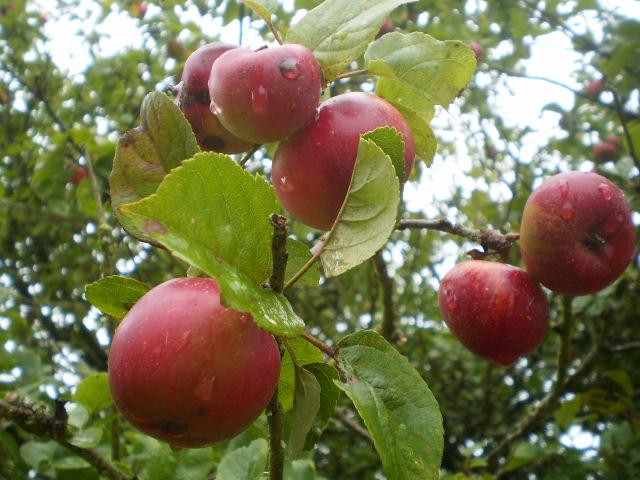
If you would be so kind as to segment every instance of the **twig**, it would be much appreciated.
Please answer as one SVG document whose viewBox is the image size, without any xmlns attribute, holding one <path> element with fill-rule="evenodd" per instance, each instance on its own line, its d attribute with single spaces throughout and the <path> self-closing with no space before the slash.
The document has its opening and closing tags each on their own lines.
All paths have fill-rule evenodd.
<svg viewBox="0 0 640 480">
<path fill-rule="evenodd" d="M 425 229 L 436 230 L 467 238 L 480 244 L 485 250 L 491 249 L 501 253 L 507 252 L 518 238 L 520 234 L 514 233 L 503 234 L 498 231 L 490 229 L 483 229 L 477 230 L 469 228 L 459 224 L 455 224 L 445 218 L 432 221 L 416 219 L 401 220 L 396 228 L 399 230 L 414 229 Z"/>
<path fill-rule="evenodd" d="M 267 24 L 270 30 L 273 34 L 277 42 L 281 45 L 283 44 L 283 40 L 281 35 L 270 19 L 267 23 Z"/>
<path fill-rule="evenodd" d="M 373 256 L 373 261 L 382 291 L 383 307 L 383 321 L 381 327 L 381 334 L 389 341 L 393 341 L 395 336 L 396 324 L 396 316 L 393 299 L 393 281 L 389 275 L 386 264 L 382 255 L 382 250 L 380 250 Z"/>
<path fill-rule="evenodd" d="M 611 347 L 607 350 L 612 353 L 622 353 L 626 351 L 635 349 L 640 348 L 640 341 L 634 341 L 636 342 L 631 342 L 612 347 Z"/>
<path fill-rule="evenodd" d="M 272 241 L 273 271 L 269 281 L 270 288 L 279 293 L 283 291 L 284 282 L 288 256 L 286 248 L 287 236 L 289 221 L 286 217 L 277 214 L 273 214 L 270 219 L 274 229 L 274 233 Z"/>
<path fill-rule="evenodd" d="M 338 408 L 334 411 L 336 416 L 340 421 L 343 424 L 348 428 L 359 435 L 363 438 L 369 443 L 373 443 L 373 439 L 368 431 L 358 423 L 350 418 L 344 409 Z"/>
<path fill-rule="evenodd" d="M 261 148 L 261 144 L 256 144 L 246 153 L 240 161 L 239 164 L 240 166 L 244 167 L 247 162 L 252 158 L 256 151 L 260 149 Z"/>
<path fill-rule="evenodd" d="M 55 415 L 49 415 L 43 407 L 36 407 L 29 405 L 20 397 L 13 395 L 9 395 L 0 401 L 0 418 L 4 418 L 13 422 L 25 431 L 40 437 L 51 438 L 62 446 L 85 460 L 90 464 L 102 475 L 114 480 L 130 480 L 132 479 L 103 457 L 96 450 L 77 447 L 69 442 L 70 435 L 67 429 L 67 414 L 62 401 L 57 401 Z"/>
<path fill-rule="evenodd" d="M 336 354 L 336 350 L 332 347 L 324 343 L 310 334 L 308 333 L 302 333 L 300 336 L 308 342 L 325 353 L 329 356 L 333 358 Z"/>
<path fill-rule="evenodd" d="M 355 70 L 349 71 L 339 74 L 335 77 L 335 81 L 356 76 L 363 76 L 370 75 L 370 72 L 366 69 L 357 69 L 359 70 Z"/>
<path fill-rule="evenodd" d="M 629 152 L 635 164 L 640 172 L 640 159 L 636 153 L 632 135 L 631 134 L 628 126 L 627 121 L 620 97 L 618 93 L 614 89 L 610 88 L 609 90 L 613 94 L 615 106 L 623 128 L 629 149 Z"/>
<path fill-rule="evenodd" d="M 283 438 L 284 422 L 284 413 L 281 405 L 278 399 L 278 392 L 277 388 L 267 408 L 267 415 L 269 431 L 269 444 L 270 448 L 269 463 L 269 480 L 283 480 L 284 458 Z"/>
</svg>

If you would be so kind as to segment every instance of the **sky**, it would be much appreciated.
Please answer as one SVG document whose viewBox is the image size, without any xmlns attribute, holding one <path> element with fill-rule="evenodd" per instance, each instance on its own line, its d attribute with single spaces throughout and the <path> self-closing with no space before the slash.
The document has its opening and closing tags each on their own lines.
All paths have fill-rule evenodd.
<svg viewBox="0 0 640 480">
<path fill-rule="evenodd" d="M 59 17 L 55 0 L 37 0 L 33 7 L 50 18 L 44 26 L 47 41 L 43 46 L 51 55 L 55 63 L 70 75 L 81 81 L 82 73 L 91 62 L 87 45 L 82 43 L 74 33 L 79 30 L 89 32 L 94 29 L 103 36 L 97 53 L 101 56 L 112 56 L 129 47 L 141 47 L 144 41 L 137 24 L 127 13 L 112 12 L 100 25 L 94 24 L 99 12 L 92 1 L 82 2 L 81 8 L 93 12 L 93 22 L 70 20 L 68 12 Z M 445 112 L 440 110 L 433 123 L 436 137 L 456 143 L 456 159 L 451 159 L 436 155 L 432 167 L 425 170 L 420 182 L 407 185 L 405 196 L 408 210 L 431 219 L 440 214 L 434 204 L 445 204 L 457 186 L 461 186 L 468 196 L 474 189 L 488 190 L 493 199 L 504 201 L 509 199 L 511 194 L 504 183 L 490 187 L 466 174 L 472 167 L 472 160 L 468 153 L 466 141 L 467 132 L 462 129 L 462 114 L 458 105 L 454 104 Z M 550 139 L 565 134 L 558 126 L 559 114 L 544 109 L 545 105 L 556 103 L 569 110 L 574 102 L 574 95 L 567 90 L 544 81 L 502 77 L 496 92 L 487 99 L 508 126 L 530 127 L 533 131 L 526 137 L 520 160 L 527 164 L 541 145 L 546 145 Z M 585 87 L 577 79 L 577 72 L 584 70 L 584 58 L 573 50 L 571 40 L 561 32 L 535 37 L 531 44 L 531 57 L 520 62 L 521 70 L 529 75 L 547 77 L 579 90 Z M 203 30 L 221 32 L 221 40 L 231 43 L 238 43 L 240 25 L 237 20 L 223 27 L 220 18 L 204 21 L 194 7 L 182 19 L 202 23 Z M 565 445 L 587 450 L 598 446 L 599 438 L 581 431 L 580 426 L 574 426 L 563 438 Z M 597 40 L 602 37 L 602 29 L 594 15 L 587 14 L 575 19 L 571 26 L 577 32 L 591 31 Z M 445 260 L 436 267 L 441 276 L 452 267 L 459 257 L 460 249 L 454 242 L 445 242 L 441 253 Z M 635 0 L 607 0 L 606 6 L 630 17 L 640 18 L 640 2 Z M 246 18 L 243 24 L 243 46 L 257 48 L 265 43 Z M 511 46 L 507 41 L 486 52 L 489 62 L 509 53 Z M 477 73 L 474 81 L 480 86 L 492 81 L 487 73 Z M 401 263 L 401 251 L 391 252 L 395 264 Z M 292 0 L 281 1 L 285 9 L 292 10 Z M 150 2 L 147 15 L 152 15 L 157 8 Z M 306 13 L 301 10 L 294 18 L 294 23 Z M 586 162 L 582 169 L 592 169 L 590 163 Z M 636 212 L 635 221 L 640 225 L 640 216 Z M 449 214 L 453 219 L 456 213 L 453 209 Z M 598 78 L 596 72 L 592 70 L 593 78 Z M 502 142 L 496 137 L 496 145 Z M 121 270 L 128 270 L 124 264 Z M 479 119 L 475 119 L 479 128 Z"/>
</svg>

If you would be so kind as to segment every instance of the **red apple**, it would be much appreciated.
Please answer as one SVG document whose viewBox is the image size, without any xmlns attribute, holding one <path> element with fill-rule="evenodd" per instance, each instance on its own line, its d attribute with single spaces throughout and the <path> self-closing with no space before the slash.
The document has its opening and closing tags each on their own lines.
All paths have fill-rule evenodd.
<svg viewBox="0 0 640 480">
<path fill-rule="evenodd" d="M 617 159 L 620 154 L 620 147 L 621 141 L 620 137 L 613 135 L 609 136 L 603 141 L 595 145 L 593 149 L 594 161 L 598 163 L 602 163 Z"/>
<path fill-rule="evenodd" d="M 477 260 L 470 260 L 456 265 L 442 280 L 439 290 L 439 305 L 445 321 L 452 332 L 467 348 L 477 355 L 507 367 L 519 357 L 531 353 L 543 341 L 548 328 L 549 306 L 548 301 L 539 284 L 526 272 L 513 266 L 501 263 Z"/>
<path fill-rule="evenodd" d="M 160 284 L 143 296 L 131 309 L 116 330 L 109 355 L 109 379 L 113 398 L 119 410 L 132 425 L 149 435 L 179 447 L 202 447 L 230 439 L 248 427 L 264 410 L 276 388 L 280 369 L 280 355 L 278 346 L 273 336 L 257 327 L 250 314 L 225 308 L 220 302 L 220 288 L 215 280 L 202 278 L 179 278 Z"/>
<path fill-rule="evenodd" d="M 200 148 L 206 151 L 212 151 L 230 154 L 248 151 L 253 145 L 240 139 L 232 134 L 222 126 L 218 118 L 210 111 L 210 99 L 208 85 L 212 65 L 222 54 L 237 47 L 222 43 L 211 43 L 199 48 L 186 60 L 178 90 L 177 103 L 192 127 Z"/>
<path fill-rule="evenodd" d="M 74 165 L 72 169 L 71 183 L 78 184 L 83 180 L 88 177 L 88 170 L 86 167 L 78 165 Z"/>
<path fill-rule="evenodd" d="M 320 229 L 327 230 L 332 226 L 347 193 L 355 163 L 361 134 L 385 126 L 395 127 L 403 136 L 405 143 L 405 181 L 409 176 L 414 165 L 415 149 L 412 131 L 402 116 L 389 102 L 374 95 L 360 92 L 352 92 L 334 97 L 322 104 L 314 120 L 308 123 L 305 128 L 281 143 L 275 154 L 272 173 L 272 180 L 280 201 L 292 215 L 307 225 Z"/>
<path fill-rule="evenodd" d="M 570 295 L 583 295 L 597 292 L 610 284 L 619 277 L 631 262 L 636 250 L 636 230 L 632 222 L 631 210 L 623 192 L 609 180 L 593 172 L 566 172 L 552 177 L 546 181 L 531 194 L 524 209 L 521 227 L 521 252 L 528 271 L 546 287 L 557 292 Z"/>
<path fill-rule="evenodd" d="M 606 78 L 600 78 L 602 79 L 592 81 L 588 83 L 586 88 L 586 92 L 585 92 L 587 96 L 593 99 L 597 99 L 602 92 L 606 86 Z"/>
<path fill-rule="evenodd" d="M 380 29 L 376 35 L 376 39 L 386 34 L 394 31 L 394 24 L 393 20 L 389 17 L 387 17 L 384 22 Z"/>
<path fill-rule="evenodd" d="M 484 50 L 483 45 L 479 43 L 474 41 L 472 41 L 468 43 L 468 44 L 471 49 L 474 53 L 477 61 L 477 63 L 479 63 L 483 60 L 484 56 Z"/>
<path fill-rule="evenodd" d="M 320 99 L 323 79 L 319 64 L 311 51 L 304 46 L 292 44 L 285 45 L 254 51 L 242 48 L 233 49 L 221 55 L 213 65 L 209 82 L 212 111 L 218 115 L 222 125 L 239 138 L 252 143 L 268 143 L 284 139 L 299 129 L 314 116 Z"/>
</svg>

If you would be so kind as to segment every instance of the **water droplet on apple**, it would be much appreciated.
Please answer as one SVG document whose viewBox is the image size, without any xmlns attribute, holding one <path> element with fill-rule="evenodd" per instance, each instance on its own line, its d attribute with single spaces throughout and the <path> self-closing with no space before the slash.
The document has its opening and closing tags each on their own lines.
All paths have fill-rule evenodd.
<svg viewBox="0 0 640 480">
<path fill-rule="evenodd" d="M 251 98 L 252 108 L 254 112 L 259 114 L 263 113 L 267 110 L 269 101 L 267 89 L 260 83 L 256 88 L 252 88 L 251 93 Z"/>
<path fill-rule="evenodd" d="M 459 304 L 458 299 L 454 291 L 449 289 L 445 292 L 447 303 L 448 308 L 452 311 L 455 311 L 458 307 Z"/>
<path fill-rule="evenodd" d="M 281 73 L 285 78 L 289 79 L 294 80 L 300 76 L 300 70 L 298 66 L 298 62 L 295 58 L 291 57 L 285 57 L 279 64 L 279 69 Z"/>
<path fill-rule="evenodd" d="M 293 190 L 293 183 L 289 180 L 288 180 L 286 176 L 282 176 L 279 181 L 280 186 L 280 190 L 284 192 L 289 192 Z"/>
<path fill-rule="evenodd" d="M 567 201 L 562 206 L 561 211 L 561 215 L 564 220 L 570 220 L 574 215 L 574 207 L 572 203 Z"/>
<path fill-rule="evenodd" d="M 221 114 L 222 111 L 221 110 L 218 105 L 211 101 L 210 106 L 210 110 L 213 114 L 217 116 Z"/>
<path fill-rule="evenodd" d="M 182 335 L 182 336 L 178 345 L 176 348 L 176 353 L 181 351 L 182 350 L 190 343 L 191 335 L 191 331 L 185 331 Z"/>
<path fill-rule="evenodd" d="M 599 189 L 600 193 L 605 201 L 609 201 L 612 199 L 613 195 L 613 191 L 609 186 L 604 183 L 600 183 L 598 186 L 598 191 Z"/>
<path fill-rule="evenodd" d="M 561 182 L 559 186 L 562 199 L 566 199 L 568 198 L 569 190 L 569 185 L 567 181 L 563 180 Z"/>
</svg>

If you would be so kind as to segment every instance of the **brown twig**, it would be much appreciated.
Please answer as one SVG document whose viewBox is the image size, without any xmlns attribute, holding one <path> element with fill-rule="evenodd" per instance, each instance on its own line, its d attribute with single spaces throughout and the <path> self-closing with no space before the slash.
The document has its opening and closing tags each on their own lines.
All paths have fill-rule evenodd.
<svg viewBox="0 0 640 480">
<path fill-rule="evenodd" d="M 239 163 L 240 166 L 244 167 L 248 161 L 252 158 L 256 151 L 260 149 L 262 145 L 260 144 L 256 144 L 243 156 Z"/>
<path fill-rule="evenodd" d="M 310 334 L 305 332 L 299 335 L 304 339 L 311 344 L 328 355 L 333 358 L 336 356 L 336 350 L 332 347 L 324 343 Z"/>
<path fill-rule="evenodd" d="M 616 110 L 624 131 L 628 146 L 630 154 L 636 167 L 640 170 L 640 159 L 636 153 L 633 138 L 630 132 L 625 114 L 619 94 L 613 89 L 609 88 L 613 95 Z"/>
<path fill-rule="evenodd" d="M 24 430 L 39 437 L 51 438 L 68 450 L 82 458 L 95 468 L 100 474 L 114 480 L 130 480 L 132 479 L 103 457 L 96 450 L 78 447 L 69 442 L 70 435 L 67 429 L 67 414 L 62 401 L 57 401 L 54 415 L 48 414 L 44 407 L 28 405 L 21 397 L 9 395 L 0 400 L 0 417 L 11 421 Z"/>
<path fill-rule="evenodd" d="M 269 281 L 270 288 L 279 293 L 283 291 L 288 255 L 286 247 L 289 221 L 286 217 L 277 214 L 273 214 L 270 219 L 274 229 L 274 233 L 272 241 L 273 271 Z"/>
</svg>

